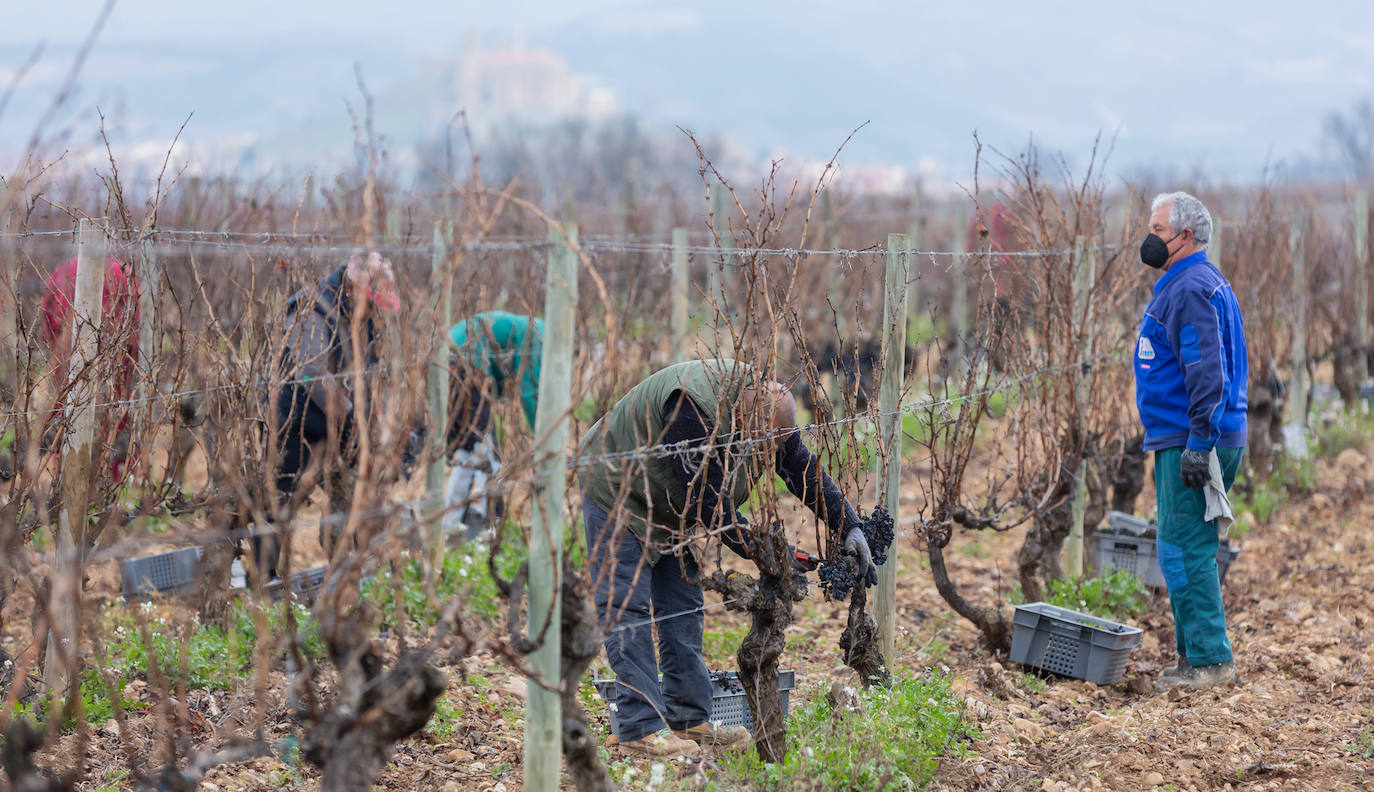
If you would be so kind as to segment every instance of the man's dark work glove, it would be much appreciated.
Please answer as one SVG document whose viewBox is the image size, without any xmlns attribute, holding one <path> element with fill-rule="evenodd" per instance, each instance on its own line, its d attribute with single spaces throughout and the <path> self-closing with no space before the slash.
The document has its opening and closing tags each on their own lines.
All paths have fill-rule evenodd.
<svg viewBox="0 0 1374 792">
<path fill-rule="evenodd" d="M 877 572 L 868 543 L 861 529 L 856 527 L 850 530 L 844 542 L 843 554 L 854 556 L 858 562 L 856 576 L 857 580 L 866 582 L 869 587 L 877 584 Z"/>
<path fill-rule="evenodd" d="M 1182 452 L 1181 463 L 1181 476 L 1183 484 L 1188 487 L 1199 490 L 1204 488 L 1210 476 L 1209 467 L 1209 453 L 1186 449 Z"/>
</svg>

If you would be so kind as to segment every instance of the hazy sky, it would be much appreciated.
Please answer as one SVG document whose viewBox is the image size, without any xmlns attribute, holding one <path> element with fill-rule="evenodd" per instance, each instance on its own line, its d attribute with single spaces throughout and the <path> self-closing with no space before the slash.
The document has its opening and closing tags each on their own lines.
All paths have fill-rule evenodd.
<svg viewBox="0 0 1374 792">
<path fill-rule="evenodd" d="M 993 0 L 978 2 L 633 2 L 522 0 L 507 3 L 329 0 L 239 0 L 233 3 L 127 0 L 117 4 L 83 76 L 73 110 L 115 107 L 127 140 L 169 140 L 181 118 L 195 110 L 190 140 L 267 132 L 279 120 L 283 126 L 338 109 L 353 92 L 353 62 L 361 63 L 374 90 L 404 78 L 428 56 L 454 54 L 472 32 L 512 36 L 559 51 L 572 67 L 616 91 L 624 108 L 655 128 L 685 127 L 728 135 L 750 149 L 824 159 L 852 127 L 871 122 L 848 151 L 852 161 L 910 164 L 929 157 L 956 175 L 971 162 L 974 129 L 989 143 L 1011 151 L 1032 135 L 1044 145 L 1081 160 L 1098 131 L 1118 135 L 1114 169 L 1162 168 L 1177 173 L 1199 170 L 1230 179 L 1254 180 L 1267 163 L 1297 165 L 1320 159 L 1323 116 L 1374 94 L 1374 12 L 1368 2 L 1036 2 Z M 0 76 L 7 80 L 35 44 L 46 41 L 47 51 L 0 122 L 0 151 L 24 138 L 101 4 L 90 0 L 0 0 Z"/>
</svg>

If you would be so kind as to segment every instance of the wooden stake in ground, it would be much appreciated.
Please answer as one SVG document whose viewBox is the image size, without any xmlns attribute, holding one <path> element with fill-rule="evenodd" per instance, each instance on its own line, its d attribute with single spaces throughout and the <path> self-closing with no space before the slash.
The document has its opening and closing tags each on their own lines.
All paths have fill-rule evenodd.
<svg viewBox="0 0 1374 792">
<path fill-rule="evenodd" d="M 1357 383 L 1362 384 L 1368 377 L 1369 322 L 1368 247 L 1369 213 L 1368 193 L 1362 190 L 1355 193 L 1354 226 L 1354 238 L 1355 258 L 1352 276 L 1355 293 L 1355 307 L 1356 369 Z"/>
<path fill-rule="evenodd" d="M 1071 578 L 1078 578 L 1083 574 L 1084 528 L 1087 484 L 1086 480 L 1087 464 L 1086 455 L 1080 455 L 1075 472 L 1070 530 L 1064 546 L 1065 574 Z M 1085 253 L 1084 239 L 1080 236 L 1075 239 L 1073 258 L 1074 277 L 1073 282 L 1074 318 L 1081 356 L 1086 358 L 1090 345 L 1088 341 L 1087 297 L 1093 286 L 1094 278 L 1094 258 L 1090 250 Z M 1074 369 L 1076 411 L 1078 423 L 1077 431 L 1080 447 L 1086 444 L 1086 373 L 1080 365 Z"/>
<path fill-rule="evenodd" d="M 1305 248 L 1303 240 L 1303 215 L 1297 214 L 1292 218 L 1290 233 L 1290 253 L 1292 261 L 1292 280 L 1290 300 L 1294 312 L 1291 351 L 1290 423 L 1300 429 L 1306 425 L 1307 409 L 1307 395 L 1305 374 L 1306 360 L 1306 311 Z M 1298 456 L 1305 456 L 1305 448 L 1300 452 L 1296 449 L 1288 449 L 1290 453 L 1298 452 Z"/>
<path fill-rule="evenodd" d="M 15 286 L 18 264 L 10 251 L 18 247 L 18 239 L 5 238 L 0 244 L 0 385 L 7 390 L 18 386 L 16 345 L 17 335 L 16 305 L 17 301 Z M 9 234 L 11 226 L 11 213 L 7 210 L 0 217 L 0 235 Z"/>
<path fill-rule="evenodd" d="M 74 663 L 74 653 L 79 643 L 81 577 L 81 555 L 84 550 L 95 426 L 95 385 L 99 381 L 85 370 L 97 357 L 108 240 L 104 230 L 88 219 L 81 219 L 78 231 L 78 266 L 70 315 L 72 344 L 68 375 L 69 390 L 65 407 L 67 428 L 62 455 L 62 497 L 56 544 L 55 578 L 52 582 L 50 606 L 54 622 L 50 631 L 44 668 L 45 683 L 57 699 L 70 680 L 67 673 Z"/>
<path fill-rule="evenodd" d="M 898 525 L 902 440 L 902 426 L 900 404 L 904 377 L 905 347 L 907 324 L 907 272 L 909 237 L 903 234 L 889 234 L 886 266 L 882 345 L 885 355 L 880 392 L 880 429 L 884 451 L 882 458 L 885 507 Z M 879 626 L 879 649 L 890 664 L 893 660 L 895 644 L 895 591 L 898 543 L 894 541 L 890 549 L 887 562 L 878 569 L 878 586 L 875 601 L 876 618 Z"/>
<path fill-rule="evenodd" d="M 451 307 L 453 276 L 453 267 L 448 254 L 447 237 L 443 222 L 435 221 L 433 231 L 432 281 L 440 290 L 435 309 L 434 322 L 434 349 L 427 386 L 429 425 L 428 437 L 431 450 L 425 478 L 426 501 L 436 512 L 428 528 L 427 547 L 432 570 L 441 570 L 445 543 L 442 514 L 444 498 L 448 417 L 449 361 L 451 350 L 448 333 L 452 324 Z"/>
<path fill-rule="evenodd" d="M 545 330 L 535 427 L 536 446 L 536 473 L 529 558 L 529 600 L 528 637 L 540 644 L 530 655 L 530 665 L 546 684 L 556 688 L 561 675 L 560 643 L 561 606 L 559 593 L 564 533 L 565 458 L 569 440 L 572 372 L 572 347 L 577 299 L 577 259 L 568 244 L 576 242 L 577 226 L 570 223 L 550 229 L 545 311 Z M 525 790 L 552 792 L 559 787 L 562 735 L 562 719 L 560 695 L 531 679 L 527 683 L 524 771 Z"/>
</svg>

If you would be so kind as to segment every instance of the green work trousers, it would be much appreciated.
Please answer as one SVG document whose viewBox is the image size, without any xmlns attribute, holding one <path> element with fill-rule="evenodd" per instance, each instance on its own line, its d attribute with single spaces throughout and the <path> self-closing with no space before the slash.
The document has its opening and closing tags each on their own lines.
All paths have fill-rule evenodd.
<svg viewBox="0 0 1374 792">
<path fill-rule="evenodd" d="M 1170 595 L 1178 654 L 1196 668 L 1232 660 L 1232 648 L 1228 638 L 1216 558 L 1220 546 L 1216 522 L 1204 520 L 1206 507 L 1203 492 L 1185 486 L 1181 479 L 1180 464 L 1183 447 L 1155 450 L 1154 466 L 1159 528 L 1157 540 L 1158 561 Z M 1217 448 L 1225 488 L 1230 491 L 1243 453 L 1243 448 Z"/>
</svg>

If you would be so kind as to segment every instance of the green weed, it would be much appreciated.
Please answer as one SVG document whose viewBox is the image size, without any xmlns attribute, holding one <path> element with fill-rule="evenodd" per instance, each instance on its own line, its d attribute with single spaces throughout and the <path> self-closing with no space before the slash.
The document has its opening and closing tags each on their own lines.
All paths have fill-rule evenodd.
<svg viewBox="0 0 1374 792">
<path fill-rule="evenodd" d="M 417 628 L 429 628 L 437 623 L 445 606 L 456 598 L 461 598 L 466 602 L 465 613 L 491 622 L 498 617 L 501 599 L 488 565 L 488 545 L 484 542 L 471 542 L 447 550 L 431 596 L 420 559 L 416 559 L 402 565 L 399 570 L 383 569 L 373 578 L 361 584 L 362 599 L 376 609 L 386 623 L 393 624 L 399 619 L 402 605 L 408 623 Z M 512 580 L 527 556 L 527 547 L 518 527 L 509 522 L 505 527 L 506 535 L 500 545 L 494 566 L 503 580 Z M 581 544 L 575 541 L 581 529 L 568 531 L 569 551 Z M 398 587 L 401 599 L 397 600 Z"/>
<path fill-rule="evenodd" d="M 1374 729 L 1368 726 L 1362 728 L 1356 741 L 1351 747 L 1351 752 L 1365 760 L 1374 759 Z"/>
<path fill-rule="evenodd" d="M 959 552 L 967 557 L 977 559 L 985 559 L 991 557 L 991 551 L 980 542 L 976 541 L 972 541 L 959 547 Z"/>
<path fill-rule="evenodd" d="M 1358 415 L 1344 413 L 1335 419 L 1323 422 L 1315 431 L 1315 454 L 1321 457 L 1333 458 L 1342 452 L 1351 449 L 1363 451 L 1368 447 L 1370 439 L 1374 436 L 1374 416 Z"/>
<path fill-rule="evenodd" d="M 703 655 L 708 663 L 733 664 L 740 646 L 749 628 L 746 624 L 737 627 L 718 630 L 707 630 L 703 636 Z"/>
<path fill-rule="evenodd" d="M 437 700 L 435 712 L 426 725 L 425 730 L 432 736 L 441 740 L 447 739 L 455 734 L 462 720 L 463 712 L 442 696 Z"/>
<path fill-rule="evenodd" d="M 891 689 L 876 688 L 859 694 L 865 708 L 864 715 L 832 717 L 831 707 L 822 700 L 810 701 L 793 712 L 788 722 L 789 751 L 782 764 L 764 764 L 753 750 L 721 757 L 719 777 L 707 783 L 706 790 L 760 789 L 765 790 L 853 790 L 860 792 L 924 788 L 933 780 L 940 757 L 963 750 L 962 742 L 975 734 L 964 718 L 962 706 L 950 691 L 948 676 L 931 673 L 921 677 L 896 681 Z"/>
<path fill-rule="evenodd" d="M 907 329 L 907 340 L 908 346 L 915 346 L 928 344 L 935 339 L 940 329 L 928 314 L 916 314 L 909 319 Z"/>
<path fill-rule="evenodd" d="M 1140 618 L 1148 610 L 1149 594 L 1137 576 L 1131 570 L 1115 569 L 1108 574 L 1093 578 L 1074 580 L 1063 579 L 1052 581 L 1050 585 L 1050 603 L 1058 606 L 1077 610 L 1117 621 L 1127 621 Z"/>
<path fill-rule="evenodd" d="M 140 605 L 149 627 L 147 640 L 138 624 L 138 614 L 123 605 L 110 605 L 99 616 L 106 655 L 102 667 L 118 690 L 131 680 L 152 680 L 154 663 L 161 678 L 173 686 L 183 683 L 188 689 L 226 690 L 247 676 L 257 644 L 257 631 L 254 620 L 255 608 L 261 607 L 270 632 L 276 636 L 286 629 L 286 610 L 282 604 L 258 606 L 237 601 L 230 606 L 228 631 L 197 623 L 186 635 L 176 624 L 164 618 L 151 604 Z M 114 717 L 114 706 L 99 668 L 89 667 L 80 675 L 81 715 L 88 724 L 101 725 Z M 322 659 L 326 654 L 313 618 L 304 606 L 295 604 L 297 640 L 308 659 Z M 47 697 L 16 707 L 16 716 L 45 722 L 51 709 Z M 121 705 L 130 712 L 146 708 L 144 701 L 122 700 Z M 75 713 L 67 713 L 65 728 L 75 728 Z M 182 650 L 186 655 L 183 669 Z"/>
<path fill-rule="evenodd" d="M 1051 581 L 1049 595 L 1046 601 L 1053 605 L 1116 621 L 1128 621 L 1140 618 L 1149 608 L 1149 594 L 1137 576 L 1129 570 L 1113 569 L 1109 573 L 1096 577 L 1076 580 L 1062 579 Z M 1026 601 L 1019 585 L 1011 591 L 1009 598 L 1013 604 L 1022 604 Z"/>
</svg>

